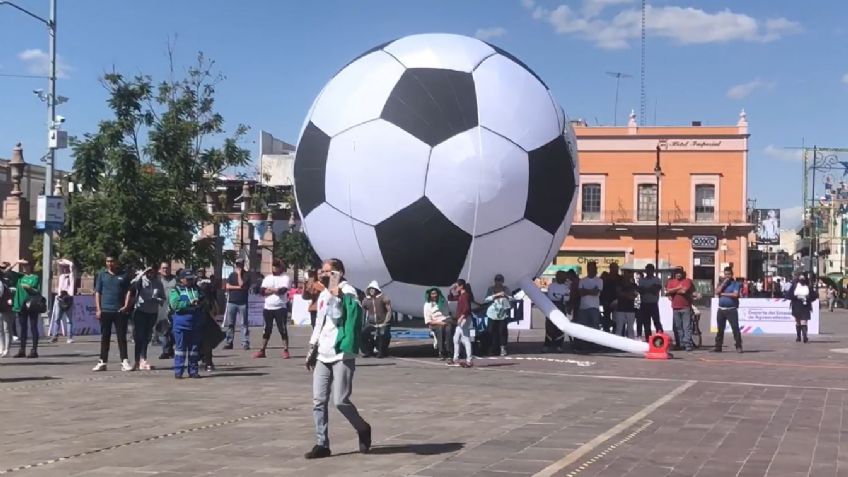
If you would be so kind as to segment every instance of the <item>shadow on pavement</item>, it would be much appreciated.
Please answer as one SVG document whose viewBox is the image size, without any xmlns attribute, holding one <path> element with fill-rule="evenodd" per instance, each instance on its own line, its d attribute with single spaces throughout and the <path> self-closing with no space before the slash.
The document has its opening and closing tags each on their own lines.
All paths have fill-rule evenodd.
<svg viewBox="0 0 848 477">
<path fill-rule="evenodd" d="M 61 378 L 49 376 L 39 376 L 37 377 L 22 377 L 4 378 L 0 378 L 0 383 L 14 383 L 30 381 L 41 381 L 56 380 Z"/>
<path fill-rule="evenodd" d="M 393 362 L 375 362 L 363 363 L 359 359 L 356 365 L 357 368 L 362 367 L 377 367 L 390 366 L 394 366 L 397 364 Z"/>
<path fill-rule="evenodd" d="M 3 366 L 34 366 L 38 365 L 45 366 L 59 366 L 76 365 L 80 364 L 77 362 L 56 362 L 46 361 L 39 359 L 33 359 L 19 358 L 18 361 L 3 362 Z"/>
<path fill-rule="evenodd" d="M 270 373 L 258 372 L 232 372 L 234 373 L 226 372 L 216 372 L 213 374 L 207 374 L 203 375 L 203 378 L 242 377 L 249 377 L 266 376 Z"/>
<path fill-rule="evenodd" d="M 429 455 L 437 455 L 456 452 L 464 448 L 464 443 L 451 442 L 453 443 L 431 443 L 415 444 L 387 445 L 375 446 L 371 448 L 368 454 L 381 455 L 406 454 L 412 454 L 424 456 Z M 350 452 L 346 453 L 334 454 L 335 457 L 356 454 L 359 452 Z"/>
</svg>

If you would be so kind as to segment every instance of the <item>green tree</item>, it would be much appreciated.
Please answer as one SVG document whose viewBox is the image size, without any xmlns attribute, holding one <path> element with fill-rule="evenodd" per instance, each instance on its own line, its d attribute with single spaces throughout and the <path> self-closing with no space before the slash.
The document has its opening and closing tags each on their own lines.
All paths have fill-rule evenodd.
<svg viewBox="0 0 848 477">
<path fill-rule="evenodd" d="M 113 116 L 101 122 L 97 131 L 73 142 L 74 165 L 72 177 L 82 190 L 75 192 L 67 211 L 70 226 L 63 237 L 70 252 L 83 269 L 94 270 L 101 266 L 104 253 L 117 254 L 123 263 L 138 267 L 164 260 L 209 261 L 208 243 L 193 244 L 193 232 L 199 224 L 215 220 L 206 208 L 205 195 L 213 192 L 217 176 L 227 167 L 244 167 L 250 163 L 249 151 L 239 145 L 249 128 L 240 124 L 227 136 L 223 117 L 214 109 L 216 87 L 224 78 L 201 52 L 182 78 L 177 78 L 172 59 L 169 79 L 155 84 L 152 76 L 138 75 L 129 78 L 117 72 L 107 73 L 101 81 L 109 93 L 107 104 Z"/>
<path fill-rule="evenodd" d="M 283 259 L 286 264 L 297 270 L 301 270 L 312 266 L 316 266 L 320 264 L 320 260 L 313 248 L 307 236 L 304 232 L 297 230 L 291 230 L 282 233 L 274 245 L 274 257 Z"/>
</svg>

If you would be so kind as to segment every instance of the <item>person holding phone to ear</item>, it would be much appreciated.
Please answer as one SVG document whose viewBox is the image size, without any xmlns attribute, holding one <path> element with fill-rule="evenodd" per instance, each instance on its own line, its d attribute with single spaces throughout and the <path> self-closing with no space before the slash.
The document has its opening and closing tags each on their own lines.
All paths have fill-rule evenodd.
<svg viewBox="0 0 848 477">
<path fill-rule="evenodd" d="M 366 453 L 370 450 L 372 430 L 370 425 L 363 419 L 350 399 L 355 368 L 355 360 L 360 348 L 363 313 L 355 288 L 348 284 L 344 278 L 344 265 L 340 259 L 328 259 L 323 264 L 318 276 L 326 288 L 318 297 L 317 321 L 309 341 L 310 346 L 305 365 L 308 371 L 313 371 L 313 414 L 316 431 L 316 444 L 304 457 L 308 459 L 325 458 L 331 456 L 328 431 L 328 405 L 332 392 L 333 402 L 337 409 L 351 424 L 358 433 L 360 453 Z"/>
</svg>

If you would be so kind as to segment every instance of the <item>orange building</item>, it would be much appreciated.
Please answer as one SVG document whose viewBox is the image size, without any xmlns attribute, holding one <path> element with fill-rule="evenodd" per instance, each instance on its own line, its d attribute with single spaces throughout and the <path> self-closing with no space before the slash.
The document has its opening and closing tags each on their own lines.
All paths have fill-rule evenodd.
<svg viewBox="0 0 848 477">
<path fill-rule="evenodd" d="M 598 261 L 601 272 L 613 261 L 626 268 L 640 269 L 655 261 L 655 243 L 658 234 L 660 268 L 683 266 L 700 291 L 710 294 L 723 266 L 732 265 L 737 276 L 747 276 L 748 234 L 752 228 L 746 217 L 747 185 L 748 124 L 743 110 L 736 126 L 702 126 L 698 122 L 682 127 L 637 127 L 633 112 L 627 127 L 591 127 L 579 122 L 574 125 L 579 149 L 580 189 L 573 225 L 554 263 L 560 265 L 579 265 L 585 274 L 585 263 L 591 260 Z M 655 170 L 658 145 L 660 161 L 659 200 Z M 659 203 L 659 233 L 655 222 Z"/>
</svg>

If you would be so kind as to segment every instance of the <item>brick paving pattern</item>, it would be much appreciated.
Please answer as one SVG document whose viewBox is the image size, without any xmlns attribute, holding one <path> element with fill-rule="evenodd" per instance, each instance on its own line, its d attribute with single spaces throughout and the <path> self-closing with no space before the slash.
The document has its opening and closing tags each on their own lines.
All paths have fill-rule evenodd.
<svg viewBox="0 0 848 477">
<path fill-rule="evenodd" d="M 848 424 L 843 419 L 848 383 L 848 355 L 831 350 L 848 347 L 848 312 L 824 313 L 823 334 L 807 345 L 796 344 L 793 337 L 745 337 L 747 353 L 679 353 L 673 361 L 654 362 L 623 355 L 546 355 L 544 359 L 480 359 L 475 370 L 448 368 L 433 358 L 427 345 L 398 343 L 392 346 L 398 358 L 358 360 L 353 399 L 374 429 L 374 449 L 370 455 L 358 455 L 355 433 L 337 412 L 331 411 L 331 442 L 334 458 L 307 462 L 301 455 L 312 446 L 311 377 L 302 368 L 306 330 L 293 329 L 294 359 L 282 360 L 275 348 L 264 361 L 251 359 L 248 351 L 218 351 L 219 371 L 200 380 L 175 381 L 168 370 L 122 374 L 113 358 L 108 373 L 91 373 L 98 349 L 95 338 L 81 338 L 77 343 L 42 346 L 40 360 L 0 359 L 0 411 L 3 417 L 0 439 L 0 474 L 19 476 L 207 475 L 246 476 L 481 476 L 512 477 L 537 475 L 576 476 L 848 476 Z M 540 331 L 523 332 L 516 357 L 538 357 Z"/>
</svg>

